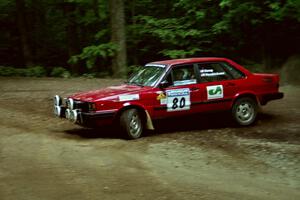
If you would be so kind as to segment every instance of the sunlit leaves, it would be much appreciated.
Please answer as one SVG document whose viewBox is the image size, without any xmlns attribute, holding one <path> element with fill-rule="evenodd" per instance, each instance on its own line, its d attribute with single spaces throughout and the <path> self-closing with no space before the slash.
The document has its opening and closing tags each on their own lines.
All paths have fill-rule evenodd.
<svg viewBox="0 0 300 200">
<path fill-rule="evenodd" d="M 170 50 L 166 49 L 159 52 L 160 53 L 173 59 L 179 58 L 183 58 L 195 55 L 195 54 L 201 50 L 200 48 L 193 48 L 191 49 L 182 49 Z"/>
<path fill-rule="evenodd" d="M 87 68 L 89 69 L 93 68 L 93 67 L 95 63 L 98 58 L 105 58 L 114 56 L 117 49 L 118 49 L 117 45 L 116 45 L 112 43 L 104 43 L 106 44 L 94 45 L 93 45 L 83 48 L 82 53 L 78 55 L 73 56 L 69 59 L 69 63 L 77 63 L 81 60 L 85 60 L 86 62 Z"/>
<path fill-rule="evenodd" d="M 165 56 L 172 58 L 184 57 L 194 55 L 200 49 L 192 46 L 195 46 L 190 44 L 192 40 L 199 40 L 199 44 L 201 43 L 200 39 L 204 36 L 206 36 L 206 31 L 204 30 L 194 28 L 192 23 L 186 22 L 186 18 L 173 18 L 159 19 L 149 16 L 137 16 L 138 21 L 144 28 L 140 31 L 144 34 L 147 34 L 152 36 L 152 37 L 156 38 L 161 42 L 165 44 L 171 45 L 175 47 L 182 47 L 178 50 L 170 50 L 166 49 L 159 52 Z M 185 48 L 183 47 L 188 47 L 191 49 Z"/>
</svg>

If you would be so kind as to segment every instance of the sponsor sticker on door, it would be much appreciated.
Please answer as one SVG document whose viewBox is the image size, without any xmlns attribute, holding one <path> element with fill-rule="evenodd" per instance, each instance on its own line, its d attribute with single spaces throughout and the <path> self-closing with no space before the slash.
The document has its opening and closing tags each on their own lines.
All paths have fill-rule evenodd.
<svg viewBox="0 0 300 200">
<path fill-rule="evenodd" d="M 223 96 L 223 86 L 221 85 L 216 85 L 212 86 L 208 86 L 206 87 L 207 91 L 207 96 L 208 100 L 215 99 L 223 98 L 224 94 Z"/>
</svg>

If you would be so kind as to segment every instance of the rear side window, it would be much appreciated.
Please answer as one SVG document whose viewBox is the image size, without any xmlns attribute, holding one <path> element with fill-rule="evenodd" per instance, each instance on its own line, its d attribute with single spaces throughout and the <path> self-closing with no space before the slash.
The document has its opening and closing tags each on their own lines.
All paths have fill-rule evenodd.
<svg viewBox="0 0 300 200">
<path fill-rule="evenodd" d="M 233 79 L 232 75 L 225 70 L 221 63 L 200 63 L 202 64 L 198 64 L 199 69 L 200 81 L 203 82 L 212 82 L 217 81 L 228 80 Z"/>
<path fill-rule="evenodd" d="M 245 77 L 245 75 L 240 71 L 235 68 L 227 63 L 223 62 L 225 63 L 222 63 L 222 66 L 231 74 L 234 79 L 240 79 Z"/>
</svg>

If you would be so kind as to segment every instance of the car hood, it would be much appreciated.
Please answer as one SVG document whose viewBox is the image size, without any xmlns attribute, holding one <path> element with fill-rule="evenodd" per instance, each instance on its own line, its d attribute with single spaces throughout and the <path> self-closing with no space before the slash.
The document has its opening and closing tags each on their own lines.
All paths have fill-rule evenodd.
<svg viewBox="0 0 300 200">
<path fill-rule="evenodd" d="M 111 100 L 118 99 L 120 95 L 124 95 L 137 94 L 144 91 L 149 90 L 149 87 L 146 86 L 144 87 L 133 85 L 123 84 L 123 85 L 107 87 L 108 88 L 104 88 L 97 90 L 91 91 L 78 93 L 71 96 L 68 98 L 72 98 L 76 100 L 83 101 L 91 102 L 103 100 Z"/>
</svg>

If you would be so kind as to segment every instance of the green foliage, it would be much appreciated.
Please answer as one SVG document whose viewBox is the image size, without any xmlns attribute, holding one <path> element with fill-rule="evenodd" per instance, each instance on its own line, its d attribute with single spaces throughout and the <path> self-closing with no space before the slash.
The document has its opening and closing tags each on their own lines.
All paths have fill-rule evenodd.
<svg viewBox="0 0 300 200">
<path fill-rule="evenodd" d="M 182 58 L 195 55 L 199 52 L 204 50 L 203 45 L 211 42 L 208 39 L 208 34 L 207 30 L 199 29 L 195 28 L 194 21 L 189 21 L 187 17 L 170 18 L 158 19 L 154 17 L 150 16 L 138 16 L 136 17 L 138 24 L 134 27 L 142 37 L 149 37 L 154 39 L 150 39 L 157 42 L 154 44 L 157 48 L 157 53 L 170 58 Z M 193 11 L 189 13 L 194 16 L 200 20 L 202 20 L 205 14 L 201 11 Z"/>
<path fill-rule="evenodd" d="M 140 70 L 142 66 L 138 65 L 132 65 L 128 67 L 127 68 L 127 75 L 130 76 L 130 75 L 135 73 L 139 71 Z"/>
<path fill-rule="evenodd" d="M 47 75 L 47 73 L 44 67 L 40 66 L 33 66 L 35 67 L 31 67 L 24 69 L 24 72 L 25 76 L 32 77 L 43 77 Z"/>
<path fill-rule="evenodd" d="M 51 76 L 56 77 L 60 77 L 67 78 L 71 76 L 70 72 L 66 69 L 62 67 L 54 67 L 51 72 L 50 75 Z"/>
<path fill-rule="evenodd" d="M 300 0 L 268 0 L 264 1 L 258 0 L 222 0 L 218 1 L 196 0 L 163 0 L 159 1 L 145 0 L 125 1 L 127 55 L 129 67 L 155 60 L 200 56 L 221 56 L 244 60 L 253 60 L 257 63 L 263 63 L 263 60 L 283 60 L 291 54 L 299 53 L 300 11 Z M 108 8 L 108 1 L 98 0 L 70 0 L 60 1 L 54 0 L 40 1 L 24 0 L 24 21 L 29 44 L 33 57 L 32 61 L 39 63 L 44 66 L 66 66 L 66 68 L 53 68 L 49 75 L 61 77 L 68 76 L 70 71 L 90 77 L 106 76 L 111 70 L 111 59 L 118 49 L 116 45 L 109 42 L 111 38 L 109 25 L 110 19 Z M 1 0 L 0 5 L 0 22 L 4 28 L 0 40 L 2 46 L 0 50 L 1 60 L 0 65 L 9 66 L 24 66 L 24 56 L 21 52 L 22 43 L 18 25 L 16 21 L 18 12 L 15 0 Z M 0 67 L 1 76 L 44 76 L 45 72 L 40 68 L 20 69 Z M 130 71 L 135 68 L 131 67 Z"/>
<path fill-rule="evenodd" d="M 15 68 L 11 67 L 0 66 L 0 76 L 17 76 L 17 70 Z"/>
<path fill-rule="evenodd" d="M 216 34 L 222 34 L 224 32 L 229 31 L 230 27 L 230 23 L 227 21 L 221 21 L 219 22 L 218 22 L 212 26 L 212 32 Z"/>
<path fill-rule="evenodd" d="M 95 35 L 95 39 L 100 40 L 104 38 L 104 35 L 105 37 L 108 33 L 108 29 L 104 29 L 100 31 L 98 31 Z"/>
<path fill-rule="evenodd" d="M 179 44 L 184 39 L 188 39 L 192 37 L 201 37 L 204 31 L 192 28 L 190 23 L 185 23 L 185 20 L 182 18 L 178 18 L 156 19 L 156 18 L 149 16 L 140 16 L 136 18 L 142 23 L 143 27 L 143 33 L 150 34 L 153 36 L 158 38 L 163 42 L 174 44 Z"/>
<path fill-rule="evenodd" d="M 34 77 L 43 77 L 47 75 L 47 73 L 44 67 L 38 66 L 31 67 L 27 68 L 20 68 L 8 67 L 0 66 L 0 76 L 17 76 Z"/>
<path fill-rule="evenodd" d="M 268 6 L 271 9 L 269 18 L 274 19 L 277 21 L 281 21 L 285 19 L 283 18 L 287 18 L 296 19 L 299 23 L 300 21 L 300 1 L 298 0 L 288 0 L 284 3 L 276 2 L 270 2 Z"/>
<path fill-rule="evenodd" d="M 95 73 L 85 73 L 81 76 L 83 77 L 88 78 L 94 78 L 98 75 Z"/>
<path fill-rule="evenodd" d="M 75 64 L 82 60 L 86 61 L 86 65 L 88 69 L 94 68 L 93 67 L 98 57 L 99 58 L 106 58 L 114 56 L 114 55 L 117 50 L 117 45 L 116 45 L 112 43 L 105 43 L 107 44 L 94 45 L 83 48 L 83 50 L 81 54 L 73 56 L 70 58 L 69 63 Z"/>
<path fill-rule="evenodd" d="M 242 3 L 238 0 L 222 0 L 219 5 L 222 10 L 224 13 L 222 19 L 214 24 L 212 28 L 213 33 L 221 34 L 225 32 L 231 32 L 232 34 L 232 30 L 236 28 L 241 28 L 240 26 L 246 25 L 245 24 L 245 23 L 249 26 L 257 25 L 257 24 L 263 20 L 261 18 L 263 14 L 262 5 L 253 1 L 243 1 Z M 241 32 L 236 32 L 239 33 Z"/>
<path fill-rule="evenodd" d="M 165 56 L 169 57 L 173 59 L 179 58 L 183 58 L 195 55 L 197 51 L 198 52 L 201 50 L 198 48 L 194 48 L 189 50 L 188 49 L 184 50 L 163 50 L 159 52 L 161 53 Z"/>
</svg>

